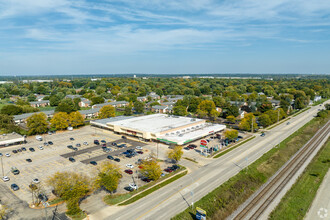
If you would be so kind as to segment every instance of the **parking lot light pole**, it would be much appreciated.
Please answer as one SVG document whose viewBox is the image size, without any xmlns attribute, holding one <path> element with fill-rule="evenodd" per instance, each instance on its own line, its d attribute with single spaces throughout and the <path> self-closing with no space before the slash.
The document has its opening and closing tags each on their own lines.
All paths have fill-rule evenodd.
<svg viewBox="0 0 330 220">
<path fill-rule="evenodd" d="M 188 177 L 190 177 L 192 181 L 192 185 L 191 190 L 192 200 L 191 205 L 193 210 L 194 204 L 194 193 L 193 188 L 192 190 L 193 184 L 194 182 L 192 177 L 190 176 Z"/>
</svg>

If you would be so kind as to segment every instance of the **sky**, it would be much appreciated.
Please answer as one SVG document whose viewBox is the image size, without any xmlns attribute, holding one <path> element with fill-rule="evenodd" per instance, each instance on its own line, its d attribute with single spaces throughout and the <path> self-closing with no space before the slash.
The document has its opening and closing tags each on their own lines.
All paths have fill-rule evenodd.
<svg viewBox="0 0 330 220">
<path fill-rule="evenodd" d="M 330 73 L 330 0 L 225 0 L 117 0 L 0 0 L 0 75 L 17 75 L 40 74 L 46 75 L 65 74 L 149 73 L 164 74 L 240 73 L 317 73 L 326 74 Z"/>
</svg>

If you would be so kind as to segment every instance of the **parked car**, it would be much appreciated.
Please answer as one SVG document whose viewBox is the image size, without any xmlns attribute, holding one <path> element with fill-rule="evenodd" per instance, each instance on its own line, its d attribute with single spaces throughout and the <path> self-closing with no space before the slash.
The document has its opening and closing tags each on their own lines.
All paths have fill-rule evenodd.
<svg viewBox="0 0 330 220">
<path fill-rule="evenodd" d="M 4 154 L 7 156 L 5 157 L 10 157 L 12 155 L 9 153 Z"/>
<path fill-rule="evenodd" d="M 8 176 L 4 176 L 3 178 L 2 176 L 2 180 L 5 182 L 9 181 L 10 179 Z"/>
<path fill-rule="evenodd" d="M 174 171 L 180 168 L 178 165 L 173 165 L 172 167 L 172 171 L 173 169 Z"/>
<path fill-rule="evenodd" d="M 105 140 L 101 140 L 101 143 L 106 143 L 106 141 Z"/>
<path fill-rule="evenodd" d="M 112 141 L 111 145 L 116 146 L 117 146 L 117 143 L 113 142 Z"/>
<path fill-rule="evenodd" d="M 264 137 L 265 135 L 265 133 L 263 133 L 259 136 Z"/>
<path fill-rule="evenodd" d="M 137 185 L 133 183 L 130 183 L 129 186 L 136 190 L 138 189 Z"/>
<path fill-rule="evenodd" d="M 26 148 L 24 147 L 20 148 L 23 150 L 21 151 L 26 151 Z"/>
<path fill-rule="evenodd" d="M 39 199 L 45 202 L 48 201 L 48 197 L 44 194 L 39 194 L 38 197 Z"/>
<path fill-rule="evenodd" d="M 70 137 L 70 139 L 71 141 L 76 140 L 72 137 Z"/>
<path fill-rule="evenodd" d="M 73 149 L 73 146 L 72 145 L 68 145 L 67 148 L 72 149 Z"/>
<path fill-rule="evenodd" d="M 125 187 L 124 188 L 124 189 L 130 192 L 134 191 L 134 188 L 133 188 L 129 186 Z"/>
<path fill-rule="evenodd" d="M 11 171 L 14 175 L 18 175 L 20 172 L 16 167 L 11 167 Z"/>
<path fill-rule="evenodd" d="M 81 147 L 81 145 L 82 144 L 78 143 L 77 142 L 76 147 Z"/>
<path fill-rule="evenodd" d="M 148 178 L 146 177 L 141 178 L 141 180 L 145 182 L 149 182 L 152 181 Z"/>
<path fill-rule="evenodd" d="M 39 146 L 39 149 L 41 150 L 45 149 L 41 146 Z"/>
<path fill-rule="evenodd" d="M 32 182 L 36 184 L 40 183 L 40 180 L 37 178 L 33 179 Z"/>
<path fill-rule="evenodd" d="M 185 147 L 182 149 L 186 150 L 190 150 L 190 148 L 189 147 Z"/>
<path fill-rule="evenodd" d="M 120 159 L 119 158 L 115 158 L 114 161 L 119 162 L 120 162 Z"/>
<path fill-rule="evenodd" d="M 135 153 L 142 154 L 143 154 L 143 151 L 138 151 Z"/>
<path fill-rule="evenodd" d="M 88 142 L 83 142 L 84 145 L 88 145 Z"/>
<path fill-rule="evenodd" d="M 49 142 L 47 142 L 42 143 L 46 146 L 50 145 L 47 143 Z"/>
<path fill-rule="evenodd" d="M 11 189 L 14 191 L 16 191 L 20 189 L 17 184 L 13 183 L 12 185 L 11 183 Z"/>
<path fill-rule="evenodd" d="M 144 149 L 140 146 L 137 146 L 136 148 L 137 150 L 141 150 Z"/>
<path fill-rule="evenodd" d="M 29 158 L 25 160 L 28 162 L 32 162 L 33 161 Z"/>
<path fill-rule="evenodd" d="M 11 151 L 15 154 L 19 152 L 16 150 Z"/>
<path fill-rule="evenodd" d="M 73 157 L 69 157 L 69 161 L 74 162 L 76 161 Z"/>
<path fill-rule="evenodd" d="M 165 168 L 167 169 L 164 169 L 164 171 L 169 173 L 173 172 L 173 170 L 169 168 Z"/>
<path fill-rule="evenodd" d="M 17 148 L 17 152 L 22 152 L 22 149 L 19 148 L 18 150 Z"/>
<path fill-rule="evenodd" d="M 48 141 L 49 146 L 50 145 L 53 145 L 53 142 L 52 141 Z"/>
<path fill-rule="evenodd" d="M 78 148 L 74 147 L 73 146 L 72 150 L 77 151 L 78 151 Z"/>
<path fill-rule="evenodd" d="M 128 169 L 124 171 L 125 173 L 129 174 L 133 174 L 133 171 L 129 169 Z"/>
<path fill-rule="evenodd" d="M 31 147 L 28 149 L 32 152 L 35 152 L 35 149 L 32 147 Z"/>
<path fill-rule="evenodd" d="M 93 166 L 97 165 L 97 162 L 96 161 L 90 161 L 90 164 L 95 165 Z"/>
<path fill-rule="evenodd" d="M 127 139 L 127 137 L 125 136 L 121 136 L 122 139 Z"/>
<path fill-rule="evenodd" d="M 4 154 L 0 153 L 0 157 L 4 156 L 2 155 Z"/>
<path fill-rule="evenodd" d="M 131 164 L 126 164 L 126 168 L 127 167 L 131 169 L 135 167 Z"/>
<path fill-rule="evenodd" d="M 106 157 L 111 160 L 114 160 L 113 156 L 109 155 Z"/>
<path fill-rule="evenodd" d="M 94 140 L 94 144 L 99 145 L 101 143 L 97 140 Z"/>
</svg>

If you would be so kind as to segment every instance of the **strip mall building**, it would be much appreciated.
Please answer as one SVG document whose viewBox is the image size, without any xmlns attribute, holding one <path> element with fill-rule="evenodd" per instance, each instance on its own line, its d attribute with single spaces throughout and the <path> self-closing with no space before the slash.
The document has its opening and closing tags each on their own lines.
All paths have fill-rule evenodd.
<svg viewBox="0 0 330 220">
<path fill-rule="evenodd" d="M 225 125 L 214 124 L 208 123 L 203 119 L 175 116 L 163 114 L 154 114 L 138 117 L 128 117 L 122 116 L 111 118 L 91 121 L 92 125 L 113 131 L 119 134 L 123 134 L 133 136 L 144 140 L 153 141 L 157 140 L 169 144 L 183 145 L 193 141 L 224 130 L 226 128 Z"/>
</svg>

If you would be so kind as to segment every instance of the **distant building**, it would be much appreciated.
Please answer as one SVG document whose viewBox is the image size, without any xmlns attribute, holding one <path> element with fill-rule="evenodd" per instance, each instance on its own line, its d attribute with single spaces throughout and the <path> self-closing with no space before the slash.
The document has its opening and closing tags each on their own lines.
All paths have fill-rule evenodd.
<svg viewBox="0 0 330 220">
<path fill-rule="evenodd" d="M 83 97 L 79 103 L 79 106 L 82 107 L 90 107 L 91 103 L 91 101 L 87 99 L 84 98 Z"/>
<path fill-rule="evenodd" d="M 0 85 L 1 84 L 13 83 L 13 81 L 0 81 Z"/>
<path fill-rule="evenodd" d="M 321 96 L 315 96 L 314 98 L 314 102 L 320 101 L 322 98 Z"/>
<path fill-rule="evenodd" d="M 102 108 L 103 106 L 110 105 L 116 108 L 121 107 L 125 107 L 129 105 L 129 102 L 125 101 L 117 101 L 113 102 L 109 102 L 98 104 L 93 105 L 92 108 Z"/>
<path fill-rule="evenodd" d="M 48 100 L 40 100 L 42 101 L 38 101 L 30 102 L 30 106 L 33 107 L 37 108 L 38 107 L 45 107 L 50 105 L 50 101 Z"/>
<path fill-rule="evenodd" d="M 53 80 L 23 80 L 23 83 L 30 83 L 37 82 L 41 83 L 48 82 L 53 82 Z"/>
<path fill-rule="evenodd" d="M 18 144 L 22 144 L 26 142 L 25 137 L 26 136 L 23 136 L 13 132 L 14 133 L 4 134 L 0 135 L 0 148 L 1 148 L 9 146 Z"/>
</svg>

